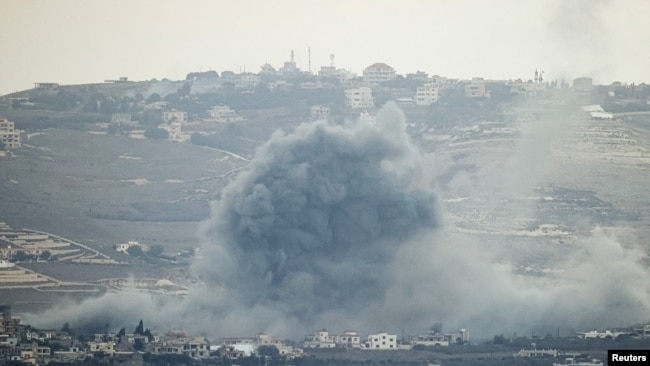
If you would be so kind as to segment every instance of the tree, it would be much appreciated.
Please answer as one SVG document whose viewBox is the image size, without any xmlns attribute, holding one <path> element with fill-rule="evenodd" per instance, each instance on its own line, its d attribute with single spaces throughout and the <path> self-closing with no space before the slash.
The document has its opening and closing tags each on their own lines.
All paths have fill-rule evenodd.
<svg viewBox="0 0 650 366">
<path fill-rule="evenodd" d="M 154 337 L 150 329 L 148 328 L 141 334 L 147 336 L 148 341 L 151 342 L 154 340 Z"/>
<path fill-rule="evenodd" d="M 144 125 L 153 126 L 158 126 L 162 121 L 162 111 L 158 110 L 150 109 L 143 112 L 139 119 L 140 123 Z"/>
<path fill-rule="evenodd" d="M 71 336 L 75 335 L 74 334 L 74 332 L 70 327 L 70 326 L 68 322 L 65 322 L 61 329 L 62 332 L 66 333 Z"/>
<path fill-rule="evenodd" d="M 147 104 L 158 102 L 160 102 L 162 99 L 160 95 L 161 94 L 156 93 L 152 93 L 147 99 Z"/>
<path fill-rule="evenodd" d="M 158 139 L 163 140 L 168 138 L 170 133 L 166 130 L 161 128 L 149 128 L 145 130 L 144 136 L 148 138 L 154 139 Z"/>
<path fill-rule="evenodd" d="M 162 245 L 156 244 L 154 245 L 152 245 L 148 252 L 149 255 L 152 256 L 156 257 L 161 255 L 164 251 L 164 249 Z"/>
<path fill-rule="evenodd" d="M 127 253 L 135 257 L 141 257 L 144 255 L 144 251 L 142 249 L 139 245 L 132 245 L 134 246 L 130 246 L 127 250 Z"/>
<path fill-rule="evenodd" d="M 260 345 L 258 348 L 258 353 L 260 357 L 278 357 L 279 355 L 279 351 L 277 347 L 272 345 L 269 346 L 265 345 Z"/>
<path fill-rule="evenodd" d="M 51 253 L 49 251 L 45 251 L 41 253 L 40 258 L 41 260 L 48 261 L 51 257 Z"/>
<path fill-rule="evenodd" d="M 442 322 L 435 322 L 430 328 L 430 330 L 437 334 L 443 333 L 442 332 L 443 324 Z"/>
<path fill-rule="evenodd" d="M 143 320 L 140 320 L 138 325 L 137 325 L 135 329 L 134 334 L 142 335 L 144 331 Z"/>
<path fill-rule="evenodd" d="M 145 345 L 143 340 L 141 338 L 137 338 L 136 340 L 135 338 L 134 346 L 133 346 L 136 351 L 140 351 L 143 350 Z"/>
<path fill-rule="evenodd" d="M 26 254 L 24 251 L 17 251 L 13 258 L 14 261 L 17 262 L 22 262 L 29 261 L 33 260 L 34 256 Z"/>
<path fill-rule="evenodd" d="M 506 342 L 506 340 L 504 336 L 502 335 L 495 335 L 493 339 L 493 344 L 497 345 L 498 344 L 505 344 Z"/>
</svg>

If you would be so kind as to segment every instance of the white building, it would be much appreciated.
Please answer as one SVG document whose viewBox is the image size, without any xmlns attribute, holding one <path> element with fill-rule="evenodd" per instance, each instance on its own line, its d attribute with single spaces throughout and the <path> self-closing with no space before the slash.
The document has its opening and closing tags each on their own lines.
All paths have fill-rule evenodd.
<svg viewBox="0 0 650 366">
<path fill-rule="evenodd" d="M 128 254 L 128 249 L 131 247 L 135 246 L 139 246 L 145 251 L 149 248 L 145 245 L 141 244 L 137 241 L 129 241 L 125 243 L 117 243 L 115 247 L 117 252 L 120 252 Z"/>
<path fill-rule="evenodd" d="M 336 347 L 336 335 L 330 335 L 326 328 L 316 332 L 312 334 L 307 335 L 303 344 L 305 348 L 332 348 Z"/>
<path fill-rule="evenodd" d="M 245 72 L 239 74 L 235 76 L 234 81 L 235 87 L 240 88 L 253 88 L 260 83 L 260 76 L 256 74 L 249 72 Z"/>
<path fill-rule="evenodd" d="M 394 79 L 396 77 L 396 73 L 394 69 L 390 66 L 384 63 L 376 63 L 369 66 L 363 71 L 363 81 L 369 85 L 376 84 Z"/>
<path fill-rule="evenodd" d="M 346 106 L 353 109 L 366 108 L 374 108 L 374 102 L 372 94 L 372 89 L 368 87 L 359 87 L 361 88 L 347 89 L 345 91 L 345 98 Z"/>
<path fill-rule="evenodd" d="M 428 106 L 438 101 L 439 95 L 439 88 L 432 83 L 427 83 L 422 86 L 417 88 L 415 104 L 422 106 Z"/>
<path fill-rule="evenodd" d="M 215 105 L 208 111 L 213 121 L 220 122 L 220 123 L 233 122 L 243 121 L 245 119 L 240 116 L 233 110 L 229 106 L 225 105 Z"/>
<path fill-rule="evenodd" d="M 390 335 L 385 332 L 380 332 L 378 333 L 369 335 L 367 340 L 365 343 L 363 348 L 371 350 L 397 350 L 397 335 Z"/>
<path fill-rule="evenodd" d="M 584 332 L 578 332 L 577 335 L 580 338 L 586 339 L 595 338 L 605 338 L 609 337 L 613 339 L 616 338 L 621 335 L 628 334 L 624 332 L 611 331 L 607 330 L 603 332 L 599 332 L 595 330 L 594 331 Z"/>
<path fill-rule="evenodd" d="M 541 91 L 545 89 L 544 84 L 536 83 L 530 81 L 526 82 L 520 81 L 515 81 L 510 85 L 512 89 L 510 89 L 512 93 L 527 96 L 533 96 L 537 95 Z"/>
<path fill-rule="evenodd" d="M 159 127 L 166 130 L 168 133 L 168 139 L 172 141 L 177 141 L 184 142 L 190 140 L 190 135 L 182 133 L 182 122 L 178 121 L 179 120 L 175 120 L 167 124 L 160 125 Z"/>
<path fill-rule="evenodd" d="M 337 344 L 344 347 L 349 348 L 361 348 L 361 342 L 360 337 L 356 331 L 346 330 L 343 334 L 338 337 Z"/>
<path fill-rule="evenodd" d="M 356 331 L 347 330 L 341 335 L 330 334 L 325 328 L 312 334 L 306 335 L 304 343 L 304 347 L 309 348 L 333 348 L 337 346 L 347 348 L 361 348 L 361 341 L 360 337 Z"/>
<path fill-rule="evenodd" d="M 464 89 L 465 93 L 465 97 L 472 98 L 482 98 L 487 96 L 486 89 L 485 81 L 480 78 L 475 78 L 466 84 Z"/>
<path fill-rule="evenodd" d="M 329 118 L 330 112 L 330 108 L 320 105 L 315 105 L 317 106 L 312 106 L 310 109 L 310 115 L 311 119 L 316 120 L 326 120 Z"/>
<path fill-rule="evenodd" d="M 0 118 L 0 141 L 4 144 L 6 148 L 17 148 L 21 147 L 20 132 L 15 130 L 14 122 L 10 121 L 6 118 Z"/>
<path fill-rule="evenodd" d="M 362 111 L 359 116 L 358 118 L 358 122 L 362 124 L 375 124 L 376 122 L 376 116 L 366 111 Z"/>
<path fill-rule="evenodd" d="M 163 111 L 162 116 L 163 122 L 168 123 L 170 123 L 176 121 L 185 124 L 188 122 L 188 116 L 187 112 L 180 111 L 176 110 L 172 110 L 170 111 Z"/>
</svg>

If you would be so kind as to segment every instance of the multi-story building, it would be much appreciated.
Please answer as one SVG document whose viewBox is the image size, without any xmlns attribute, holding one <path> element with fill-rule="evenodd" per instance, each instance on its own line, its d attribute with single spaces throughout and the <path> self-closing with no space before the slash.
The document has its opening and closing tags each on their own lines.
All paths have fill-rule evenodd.
<svg viewBox="0 0 650 366">
<path fill-rule="evenodd" d="M 311 119 L 316 120 L 327 120 L 329 117 L 330 112 L 330 108 L 320 105 L 315 105 L 310 108 L 310 115 Z"/>
<path fill-rule="evenodd" d="M 396 73 L 394 69 L 390 66 L 384 63 L 376 63 L 369 66 L 363 71 L 363 81 L 368 84 L 378 84 L 382 82 L 391 80 L 396 77 Z"/>
<path fill-rule="evenodd" d="M 46 365 L 50 362 L 51 358 L 51 351 L 50 347 L 40 346 L 34 342 L 32 343 L 19 346 L 20 352 L 20 360 L 22 363 L 36 366 L 37 365 Z"/>
<path fill-rule="evenodd" d="M 187 112 L 175 110 L 171 110 L 169 111 L 163 111 L 162 116 L 163 122 L 168 123 L 174 122 L 176 121 L 181 123 L 184 124 L 188 122 L 188 116 Z"/>
<path fill-rule="evenodd" d="M 1 316 L 0 321 L 0 334 L 4 334 L 11 338 L 15 338 L 20 339 L 21 335 L 23 329 L 19 318 L 13 318 L 11 315 L 11 305 L 0 305 L 0 312 Z"/>
<path fill-rule="evenodd" d="M 345 98 L 346 106 L 353 109 L 366 108 L 374 108 L 374 102 L 372 94 L 372 89 L 368 87 L 359 87 L 361 88 L 347 89 L 345 91 Z"/>
<path fill-rule="evenodd" d="M 422 86 L 417 88 L 416 95 L 416 99 L 415 101 L 416 105 L 425 106 L 430 105 L 438 101 L 439 95 L 439 88 L 431 83 L 427 83 Z"/>
<path fill-rule="evenodd" d="M 323 329 L 312 334 L 307 335 L 303 344 L 305 348 L 332 348 L 336 347 L 336 341 L 337 337 L 335 335 L 331 335 L 327 329 Z"/>
<path fill-rule="evenodd" d="M 4 144 L 6 148 L 17 148 L 21 147 L 20 132 L 15 130 L 14 122 L 9 120 L 5 118 L 0 117 L 0 141 Z"/>
<path fill-rule="evenodd" d="M 256 74 L 249 72 L 245 72 L 239 74 L 235 76 L 234 81 L 235 87 L 240 88 L 253 88 L 260 83 L 260 76 Z"/>
<path fill-rule="evenodd" d="M 472 98 L 481 98 L 486 97 L 486 88 L 485 81 L 480 78 L 475 78 L 466 84 L 464 89 L 465 93 L 465 97 Z"/>
</svg>

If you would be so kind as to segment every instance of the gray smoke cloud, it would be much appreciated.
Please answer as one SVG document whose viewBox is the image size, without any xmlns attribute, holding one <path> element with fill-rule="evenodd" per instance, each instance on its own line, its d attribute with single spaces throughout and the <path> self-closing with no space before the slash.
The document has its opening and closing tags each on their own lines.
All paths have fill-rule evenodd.
<svg viewBox="0 0 650 366">
<path fill-rule="evenodd" d="M 258 151 L 247 172 L 242 174 L 223 191 L 221 198 L 213 207 L 213 217 L 205 226 L 203 235 L 210 244 L 204 247 L 205 260 L 196 267 L 208 284 L 221 284 L 230 297 L 240 306 L 249 307 L 264 306 L 307 323 L 334 309 L 347 320 L 357 316 L 373 302 L 382 302 L 388 283 L 385 269 L 403 242 L 421 229 L 436 228 L 437 220 L 434 193 L 420 183 L 424 170 L 422 158 L 408 141 L 403 115 L 395 105 L 388 105 L 377 115 L 377 125 L 361 124 L 335 126 L 323 121 L 299 126 L 292 135 L 277 134 Z"/>
</svg>

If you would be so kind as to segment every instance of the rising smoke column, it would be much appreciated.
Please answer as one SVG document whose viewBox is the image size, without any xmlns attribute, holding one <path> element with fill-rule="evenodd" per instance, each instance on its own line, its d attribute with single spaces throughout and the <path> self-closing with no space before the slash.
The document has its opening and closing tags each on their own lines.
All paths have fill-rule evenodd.
<svg viewBox="0 0 650 366">
<path fill-rule="evenodd" d="M 328 312 L 334 312 L 343 317 L 354 318 L 371 303 L 382 300 L 389 280 L 385 270 L 401 243 L 422 229 L 429 229 L 437 226 L 434 194 L 421 183 L 425 171 L 421 156 L 407 139 L 403 114 L 394 104 L 388 104 L 377 114 L 377 125 L 364 124 L 332 125 L 323 121 L 300 125 L 291 135 L 277 134 L 258 151 L 247 172 L 241 174 L 222 192 L 221 199 L 213 205 L 212 219 L 204 226 L 204 259 L 196 268 L 208 285 L 219 288 L 231 303 L 225 308 L 268 308 L 304 324 Z"/>
</svg>

